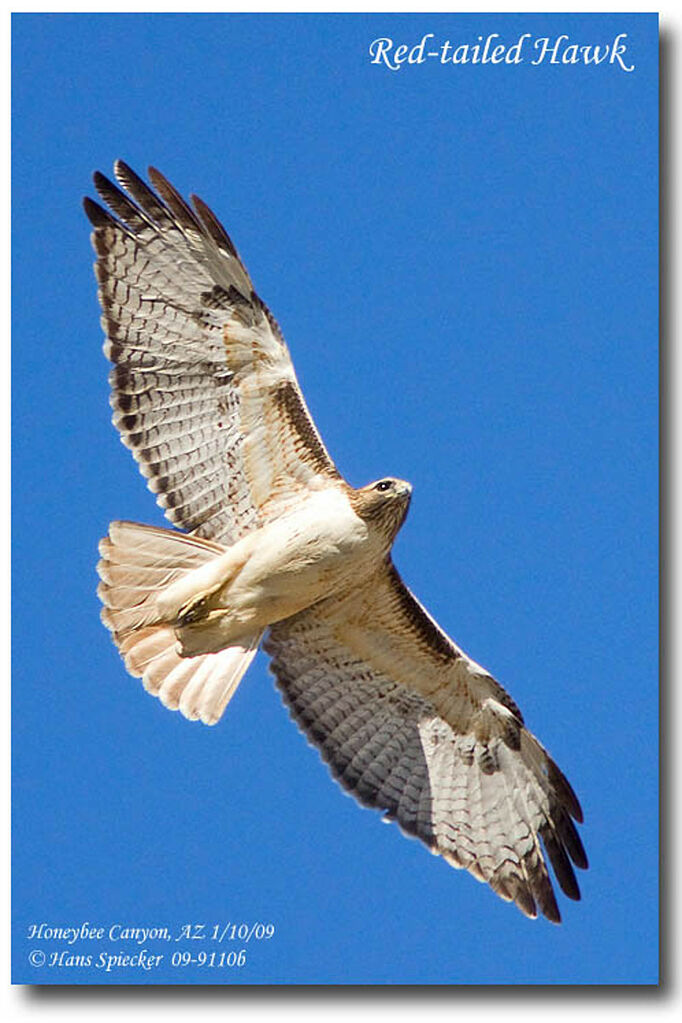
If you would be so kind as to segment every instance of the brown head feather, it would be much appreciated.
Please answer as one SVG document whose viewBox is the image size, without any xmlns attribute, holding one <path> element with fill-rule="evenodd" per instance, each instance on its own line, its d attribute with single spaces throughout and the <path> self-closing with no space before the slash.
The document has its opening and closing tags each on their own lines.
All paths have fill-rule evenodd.
<svg viewBox="0 0 682 1023">
<path fill-rule="evenodd" d="M 356 514 L 383 534 L 389 547 L 393 542 L 406 517 L 410 502 L 412 489 L 411 484 L 398 479 L 387 477 L 359 489 L 351 489 L 349 493 L 350 502 Z"/>
</svg>

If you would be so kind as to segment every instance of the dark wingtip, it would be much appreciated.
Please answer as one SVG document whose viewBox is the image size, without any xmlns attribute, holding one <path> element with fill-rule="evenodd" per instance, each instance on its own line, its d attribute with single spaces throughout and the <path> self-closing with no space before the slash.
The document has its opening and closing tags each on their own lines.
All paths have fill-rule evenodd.
<svg viewBox="0 0 682 1023">
<path fill-rule="evenodd" d="M 537 919 L 537 909 L 535 901 L 529 889 L 526 885 L 522 885 L 517 890 L 514 897 L 514 902 L 518 909 L 529 919 Z"/>
<path fill-rule="evenodd" d="M 561 915 L 553 889 L 550 887 L 549 893 L 541 902 L 540 907 L 543 914 L 549 921 L 555 924 L 560 924 L 562 921 Z"/>
<path fill-rule="evenodd" d="M 84 211 L 94 228 L 98 228 L 106 226 L 114 222 L 110 214 L 101 206 L 89 197 L 83 197 L 83 205 Z"/>
<path fill-rule="evenodd" d="M 153 186 L 158 190 L 165 188 L 172 188 L 167 178 L 154 165 L 149 165 L 147 169 L 148 177 Z"/>
<path fill-rule="evenodd" d="M 576 866 L 581 869 L 587 869 L 589 865 L 587 856 L 581 839 L 577 831 L 573 822 L 568 814 L 564 814 L 558 822 L 558 831 L 571 859 Z"/>
<path fill-rule="evenodd" d="M 129 183 L 138 184 L 148 191 L 150 187 L 139 176 L 128 163 L 119 158 L 114 161 L 113 169 L 115 178 L 121 186 L 127 188 Z"/>
<path fill-rule="evenodd" d="M 584 820 L 582 808 L 578 799 L 571 785 L 563 773 L 549 756 L 547 756 L 547 763 L 548 779 L 555 789 L 562 803 L 571 815 L 578 823 L 582 824 Z"/>
<path fill-rule="evenodd" d="M 152 184 L 181 229 L 191 228 L 198 231 L 203 230 L 195 213 L 182 196 L 163 174 L 151 165 L 148 169 L 149 178 Z"/>
<path fill-rule="evenodd" d="M 543 874 L 535 878 L 534 883 L 534 895 L 540 911 L 544 917 L 554 924 L 560 924 L 562 919 L 553 887 L 548 875 L 545 870 L 543 864 Z"/>
<path fill-rule="evenodd" d="M 571 814 L 578 824 L 584 824 L 584 814 L 580 803 L 574 791 L 568 782 L 566 782 L 572 797 L 571 810 Z"/>
<path fill-rule="evenodd" d="M 565 895 L 575 901 L 580 900 L 580 892 L 568 852 L 564 845 L 561 834 L 556 832 L 552 826 L 547 825 L 538 829 L 559 884 Z"/>
<path fill-rule="evenodd" d="M 165 222 L 168 217 L 168 211 L 157 194 L 153 190 L 125 161 L 118 159 L 114 165 L 114 173 L 119 184 L 135 201 L 145 216 L 153 222 Z"/>
<path fill-rule="evenodd" d="M 236 248 L 223 226 L 210 208 L 200 197 L 192 193 L 190 199 L 203 225 L 218 246 L 223 248 L 233 256 L 238 259 Z"/>
<path fill-rule="evenodd" d="M 118 157 L 114 162 L 114 171 L 115 175 L 122 174 L 127 175 L 136 176 L 135 173 L 129 165 L 125 161 Z"/>
<path fill-rule="evenodd" d="M 115 203 L 117 196 L 124 198 L 115 184 L 100 171 L 95 171 L 93 175 L 93 182 L 98 194 L 102 200 L 114 209 L 117 208 L 112 203 L 112 196 Z"/>
<path fill-rule="evenodd" d="M 96 188 L 104 186 L 105 187 L 111 184 L 110 180 L 100 171 L 94 171 L 92 176 L 93 182 Z"/>
</svg>

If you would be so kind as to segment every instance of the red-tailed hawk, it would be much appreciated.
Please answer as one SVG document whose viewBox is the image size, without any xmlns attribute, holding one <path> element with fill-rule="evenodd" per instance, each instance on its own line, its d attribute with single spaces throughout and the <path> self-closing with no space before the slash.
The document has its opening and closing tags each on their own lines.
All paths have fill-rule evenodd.
<svg viewBox="0 0 682 1023">
<path fill-rule="evenodd" d="M 192 209 L 160 173 L 150 168 L 151 188 L 121 161 L 114 168 L 120 188 L 97 172 L 94 185 L 108 210 L 87 198 L 84 207 L 92 225 L 106 352 L 111 362 L 113 420 L 170 521 L 186 533 L 115 521 L 100 546 L 102 615 L 131 673 L 168 707 L 211 725 L 219 720 L 264 636 L 274 674 L 292 715 L 342 785 L 364 805 L 376 808 L 457 868 L 465 868 L 528 916 L 561 920 L 545 859 L 545 853 L 566 896 L 580 898 L 572 863 L 583 869 L 588 863 L 573 820 L 582 821 L 581 807 L 568 781 L 524 723 L 521 712 L 505 690 L 446 635 L 405 586 L 389 554 L 409 506 L 411 486 L 389 477 L 355 490 L 339 475 L 306 408 L 285 342 L 272 315 L 257 294 L 230 238 L 209 208 L 194 196 Z"/>
</svg>

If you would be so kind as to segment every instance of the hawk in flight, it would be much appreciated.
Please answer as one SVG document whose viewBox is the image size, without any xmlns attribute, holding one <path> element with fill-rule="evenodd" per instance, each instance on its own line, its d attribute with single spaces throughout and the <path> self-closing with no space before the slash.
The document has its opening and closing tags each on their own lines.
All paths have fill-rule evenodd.
<svg viewBox="0 0 682 1023">
<path fill-rule="evenodd" d="M 85 210 L 92 225 L 106 354 L 113 364 L 110 376 L 113 420 L 169 519 L 183 532 L 114 521 L 99 548 L 101 614 L 130 672 L 167 707 L 211 725 L 219 720 L 262 640 L 286 705 L 338 780 L 362 805 L 376 808 L 455 867 L 466 869 L 528 916 L 561 920 L 546 861 L 568 898 L 581 897 L 572 864 L 584 869 L 588 862 L 573 820 L 582 821 L 581 807 L 568 781 L 536 738 L 525 728 L 522 714 L 506 691 L 443 632 L 405 585 L 391 559 L 391 547 L 408 511 L 411 484 L 388 476 L 355 490 L 340 476 L 307 410 L 286 344 L 273 316 L 258 296 L 229 236 L 206 204 L 194 196 L 191 207 L 156 169 L 148 171 L 152 188 L 122 162 L 115 163 L 116 185 L 98 172 L 93 179 L 104 206 L 85 198 Z"/>
</svg>

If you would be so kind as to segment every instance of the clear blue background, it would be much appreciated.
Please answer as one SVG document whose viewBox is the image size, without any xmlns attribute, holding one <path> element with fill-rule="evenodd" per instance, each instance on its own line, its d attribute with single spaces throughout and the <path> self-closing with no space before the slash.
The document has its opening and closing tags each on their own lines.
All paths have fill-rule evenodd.
<svg viewBox="0 0 682 1023">
<path fill-rule="evenodd" d="M 14 18 L 14 613 L 14 978 L 24 982 L 652 983 L 657 977 L 657 24 L 655 16 L 19 16 Z M 140 169 L 157 164 L 183 192 L 197 191 L 223 220 L 287 337 L 308 403 L 340 470 L 356 485 L 390 472 L 413 481 L 415 498 L 395 555 L 405 579 L 454 638 L 505 685 L 576 788 L 584 806 L 590 871 L 580 876 L 584 902 L 560 901 L 565 923 L 533 922 L 344 796 L 286 714 L 260 653 L 220 724 L 211 730 L 168 713 L 126 674 L 97 614 L 95 549 L 111 518 L 165 521 L 112 426 L 87 223 L 79 206 L 95 167 L 108 172 L 118 155 Z M 75 925 L 87 920 L 101 926 L 272 921 L 277 933 L 269 943 L 249 943 L 243 970 L 160 969 L 152 974 L 30 967 L 28 951 L 63 946 L 26 940 L 28 924 Z M 462 43 L 496 31 L 510 44 L 523 32 L 602 44 L 625 31 L 634 73 L 614 67 L 418 65 L 395 73 L 368 63 L 368 44 L 379 35 L 414 44 L 427 32 Z"/>
</svg>

